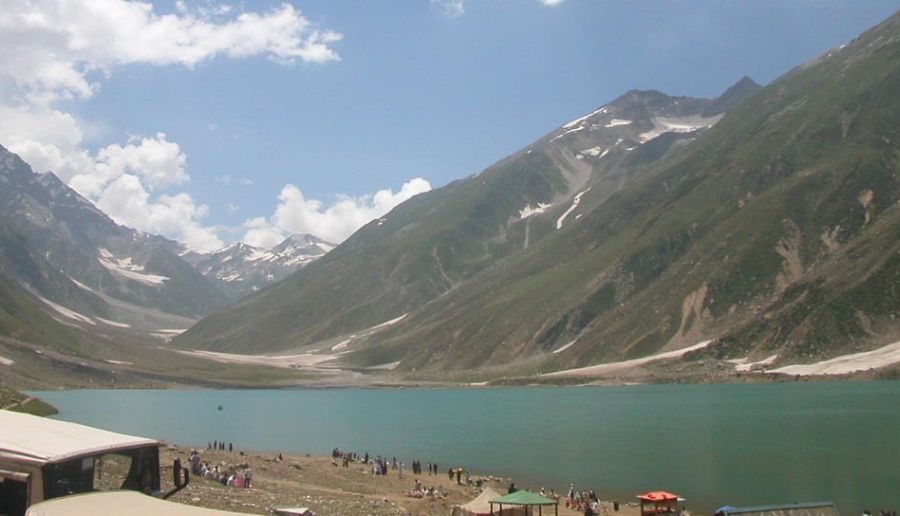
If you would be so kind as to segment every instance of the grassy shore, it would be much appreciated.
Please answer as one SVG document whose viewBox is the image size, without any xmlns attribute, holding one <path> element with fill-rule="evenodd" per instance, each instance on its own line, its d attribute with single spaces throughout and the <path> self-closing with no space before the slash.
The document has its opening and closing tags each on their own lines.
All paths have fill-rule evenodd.
<svg viewBox="0 0 900 516">
<path fill-rule="evenodd" d="M 461 485 L 447 477 L 447 464 L 438 475 L 413 475 L 407 464 L 401 479 L 396 470 L 390 470 L 388 475 L 378 476 L 372 474 L 370 465 L 352 461 L 347 467 L 333 465 L 329 457 L 284 455 L 282 460 L 277 460 L 277 454 L 255 453 L 240 454 L 221 451 L 200 450 L 202 460 L 222 469 L 250 467 L 253 473 L 253 486 L 248 489 L 224 486 L 215 481 L 192 477 L 190 485 L 170 500 L 180 503 L 253 514 L 270 514 L 273 507 L 309 507 L 317 516 L 340 515 L 449 515 L 454 505 L 466 503 L 481 492 L 476 486 Z M 493 477 L 472 472 L 472 479 L 485 479 L 484 484 L 505 495 L 510 479 Z M 176 456 L 186 461 L 190 454 L 190 449 L 171 447 L 161 453 L 162 465 L 171 464 Z M 627 516 L 637 516 L 637 508 L 624 505 L 615 513 L 610 502 L 604 502 L 600 513 Z M 436 488 L 438 495 L 418 498 L 409 495 L 417 478 L 423 486 Z M 560 502 L 559 515 L 572 516 L 581 513 L 568 509 Z M 170 469 L 165 469 L 164 484 L 171 486 Z M 543 514 L 553 514 L 553 507 L 547 507 Z M 535 485 L 522 487 L 538 489 Z"/>
<path fill-rule="evenodd" d="M 56 408 L 38 399 L 29 397 L 0 383 L 0 409 L 4 409 L 14 411 L 27 413 L 40 416 L 46 416 L 55 414 L 58 412 Z"/>
</svg>

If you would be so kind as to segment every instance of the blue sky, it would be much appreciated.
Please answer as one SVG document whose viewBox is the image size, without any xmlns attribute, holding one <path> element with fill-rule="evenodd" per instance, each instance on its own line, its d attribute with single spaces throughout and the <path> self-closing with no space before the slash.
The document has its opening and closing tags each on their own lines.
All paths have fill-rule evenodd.
<svg viewBox="0 0 900 516">
<path fill-rule="evenodd" d="M 798 64 L 848 40 L 900 9 L 898 1 L 641 1 L 565 0 L 549 6 L 538 0 L 292 0 L 288 10 L 281 1 L 207 2 L 154 2 L 137 15 L 118 0 L 102 0 L 111 28 L 131 19 L 131 31 L 123 36 L 101 26 L 85 26 L 85 33 L 111 35 L 88 43 L 128 51 L 84 50 L 71 30 L 65 52 L 43 47 L 39 36 L 58 29 L 46 26 L 16 34 L 0 13 L 0 44 L 25 45 L 32 55 L 60 55 L 91 86 L 89 91 L 68 73 L 45 77 L 0 52 L 0 64 L 13 70 L 0 79 L 0 106 L 9 116 L 0 121 L 0 143 L 23 155 L 37 169 L 52 169 L 118 220 L 206 248 L 244 238 L 256 244 L 268 243 L 299 229 L 338 241 L 367 219 L 428 186 L 422 181 L 400 188 L 414 178 L 424 178 L 433 188 L 475 173 L 548 132 L 631 89 L 657 89 L 674 95 L 715 96 L 746 74 L 764 85 Z M 217 47 L 192 31 L 193 26 L 220 28 L 249 13 L 245 31 Z M 249 48 L 244 42 L 282 25 L 262 25 L 276 13 L 293 24 L 283 35 Z M 179 40 L 179 32 L 196 34 L 172 52 L 154 49 L 154 33 Z M 293 37 L 314 38 L 309 53 L 283 50 Z M 46 129 L 64 114 L 78 137 Z M 52 15 L 71 21 L 71 15 L 54 11 Z"/>
</svg>

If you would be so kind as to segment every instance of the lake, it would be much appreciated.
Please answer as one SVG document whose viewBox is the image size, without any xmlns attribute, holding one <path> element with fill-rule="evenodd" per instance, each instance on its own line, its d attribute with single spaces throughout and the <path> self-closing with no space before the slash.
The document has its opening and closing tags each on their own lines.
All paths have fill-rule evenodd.
<svg viewBox="0 0 900 516">
<path fill-rule="evenodd" d="M 519 485 L 538 490 L 542 485 L 563 494 L 571 481 L 579 488 L 594 488 L 603 498 L 631 501 L 639 491 L 666 489 L 686 496 L 688 508 L 707 512 L 721 505 L 747 505 L 832 500 L 844 514 L 899 508 L 900 488 L 900 382 L 829 382 L 738 385 L 655 385 L 600 387 L 470 389 L 198 390 L 88 390 L 32 393 L 61 409 L 57 418 L 199 447 L 214 439 L 234 442 L 239 449 L 326 455 L 334 448 L 439 464 L 441 470 L 460 465 L 478 474 L 513 476 Z"/>
</svg>

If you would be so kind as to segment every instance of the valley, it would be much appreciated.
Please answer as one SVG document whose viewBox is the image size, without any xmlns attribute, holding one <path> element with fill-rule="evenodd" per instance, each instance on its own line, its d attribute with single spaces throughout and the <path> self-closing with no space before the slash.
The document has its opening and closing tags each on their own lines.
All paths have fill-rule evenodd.
<svg viewBox="0 0 900 516">
<path fill-rule="evenodd" d="M 762 87 L 746 76 L 712 100 L 635 89 L 558 128 L 480 172 L 411 198 L 336 245 L 310 235 L 295 234 L 270 249 L 237 243 L 204 255 L 168 239 L 121 226 L 50 172 L 37 174 L 16 155 L 0 147 L 0 252 L 0 330 L 0 379 L 19 388 L 106 386 L 315 386 L 781 381 L 795 378 L 896 378 L 900 361 L 894 349 L 900 330 L 900 221 L 897 142 L 900 116 L 900 19 L 896 14 L 873 29 Z"/>
</svg>

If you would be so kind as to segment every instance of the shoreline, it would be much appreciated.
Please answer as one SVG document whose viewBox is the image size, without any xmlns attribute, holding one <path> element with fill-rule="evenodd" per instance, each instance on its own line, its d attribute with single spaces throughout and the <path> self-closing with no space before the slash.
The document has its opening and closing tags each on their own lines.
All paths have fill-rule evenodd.
<svg viewBox="0 0 900 516">
<path fill-rule="evenodd" d="M 239 475 L 248 467 L 252 470 L 251 488 L 232 487 L 192 475 L 189 486 L 170 500 L 178 503 L 255 514 L 270 514 L 273 507 L 308 507 L 318 516 L 354 514 L 393 515 L 448 515 L 454 506 L 465 504 L 480 494 L 481 489 L 474 484 L 480 479 L 482 487 L 489 487 L 502 495 L 506 494 L 510 478 L 470 471 L 471 483 L 457 483 L 456 477 L 449 479 L 446 469 L 451 466 L 440 466 L 436 476 L 426 473 L 414 474 L 406 463 L 401 477 L 398 469 L 389 469 L 387 475 L 373 475 L 370 464 L 351 462 L 344 466 L 340 459 L 335 465 L 330 457 L 306 454 L 281 454 L 270 451 L 226 451 L 198 449 L 201 460 L 220 467 L 220 471 L 234 472 Z M 161 447 L 161 465 L 169 464 L 178 456 L 186 467 L 193 448 L 171 444 Z M 617 512 L 613 511 L 613 502 L 600 495 L 601 503 L 598 513 L 626 516 L 640 516 L 637 508 L 622 501 Z M 565 516 L 580 516 L 584 512 L 566 507 L 565 492 L 556 491 L 560 497 L 559 514 Z M 435 495 L 411 496 L 417 481 L 425 488 L 434 488 Z M 169 488 L 171 480 L 164 475 L 164 490 Z M 518 486 L 537 492 L 540 486 Z"/>
<path fill-rule="evenodd" d="M 666 489 L 687 496 L 690 509 L 713 509 L 702 502 L 747 505 L 811 499 L 804 492 L 780 483 L 750 492 L 735 489 L 734 482 L 705 482 L 708 465 L 702 458 L 722 445 L 735 452 L 714 455 L 717 461 L 757 461 L 758 455 L 748 451 L 767 445 L 766 436 L 737 441 L 726 435 L 711 441 L 677 437 L 641 423 L 645 408 L 650 406 L 682 436 L 701 435 L 730 427 L 728 421 L 748 422 L 743 406 L 777 408 L 770 424 L 796 420 L 793 414 L 819 399 L 831 401 L 821 408 L 836 411 L 835 430 L 854 423 L 840 403 L 883 414 L 892 429 L 900 423 L 889 407 L 899 385 L 883 382 L 819 383 L 746 387 L 691 386 L 679 387 L 638 386 L 634 389 L 494 389 L 474 391 L 463 389 L 423 389 L 413 392 L 370 389 L 347 390 L 250 393 L 205 391 L 181 393 L 152 390 L 131 394 L 113 391 L 45 397 L 63 410 L 62 418 L 116 431 L 165 439 L 169 443 L 205 448 L 208 438 L 232 440 L 251 454 L 326 455 L 336 444 L 359 451 L 382 452 L 464 466 L 474 471 L 512 477 L 533 489 L 556 487 L 558 492 L 571 481 L 593 486 L 602 497 L 630 501 L 640 491 Z M 814 500 L 835 497 L 840 507 L 855 513 L 885 497 L 886 489 L 872 486 L 853 493 L 833 492 L 826 483 L 850 478 L 846 472 L 825 475 L 815 486 Z M 860 469 L 859 439 L 846 439 L 839 431 L 811 441 L 834 450 L 834 460 L 846 461 L 852 473 L 879 471 L 879 483 L 897 476 L 883 467 Z M 667 457 L 651 475 L 655 460 L 641 442 L 668 442 Z M 878 439 L 880 430 L 869 427 L 858 433 L 887 451 L 891 443 Z M 794 423 L 784 428 L 786 441 L 806 438 L 801 426 Z M 813 457 L 781 446 L 797 465 Z M 818 426 L 824 421 L 817 411 L 801 422 Z M 805 470 L 795 467 L 779 470 L 781 475 L 803 475 Z M 751 475 L 747 481 L 767 483 L 766 476 Z M 684 477 L 682 470 L 699 472 Z M 121 405 L 121 411 L 104 409 Z"/>
</svg>

